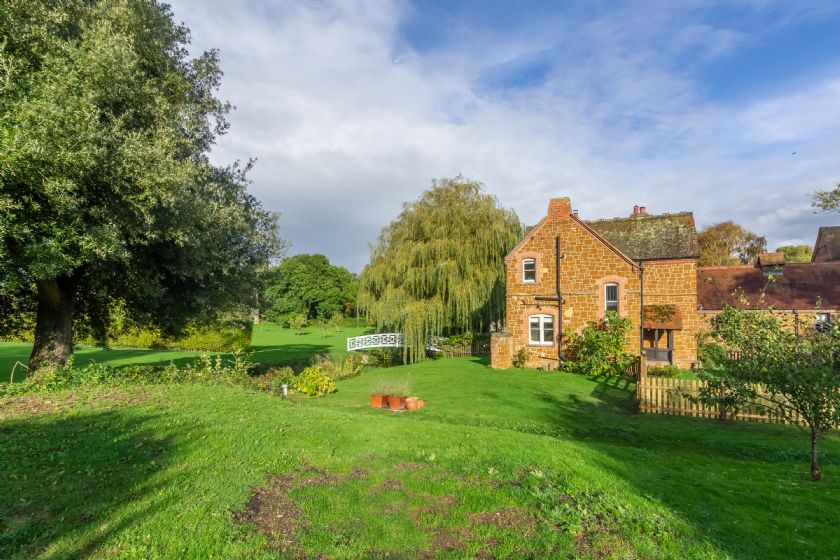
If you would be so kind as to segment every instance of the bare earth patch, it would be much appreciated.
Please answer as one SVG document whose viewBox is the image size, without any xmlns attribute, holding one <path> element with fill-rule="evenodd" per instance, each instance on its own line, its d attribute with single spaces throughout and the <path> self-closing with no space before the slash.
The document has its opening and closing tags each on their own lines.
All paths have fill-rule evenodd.
<svg viewBox="0 0 840 560">
<path fill-rule="evenodd" d="M 537 526 L 537 522 L 535 518 L 526 512 L 518 508 L 513 507 L 509 507 L 490 512 L 470 515 L 470 520 L 475 524 L 492 525 L 502 529 L 515 531 L 528 536 L 534 535 Z"/>
<path fill-rule="evenodd" d="M 498 539 L 477 536 L 473 531 L 479 525 L 492 526 L 507 532 L 528 536 L 536 534 L 537 519 L 522 509 L 511 507 L 470 515 L 466 524 L 456 523 L 454 527 L 441 527 L 441 520 L 450 526 L 460 502 L 456 497 L 448 495 L 436 496 L 422 496 L 424 505 L 408 506 L 407 497 L 416 495 L 406 490 L 404 482 L 395 478 L 385 478 L 381 483 L 370 485 L 370 493 L 375 496 L 387 491 L 402 494 L 402 499 L 381 503 L 382 515 L 407 515 L 416 530 L 429 536 L 428 547 L 411 552 L 381 550 L 376 557 L 387 558 L 395 554 L 400 558 L 414 557 L 424 559 L 435 558 L 442 553 L 456 553 L 479 559 L 490 559 L 499 544 Z M 335 486 L 368 477 L 368 471 L 357 467 L 345 474 L 333 473 L 326 469 L 306 466 L 291 471 L 287 474 L 271 476 L 263 486 L 255 487 L 244 509 L 233 514 L 236 521 L 256 524 L 258 530 L 269 538 L 271 546 L 288 558 L 323 558 L 317 553 L 309 553 L 300 546 L 297 531 L 310 528 L 292 496 L 294 490 L 315 486 Z M 400 463 L 394 470 L 417 470 L 425 466 L 417 463 Z"/>
<path fill-rule="evenodd" d="M 148 399 L 148 394 L 144 391 L 135 390 L 129 391 L 117 387 L 90 392 L 61 394 L 49 394 L 29 395 L 0 399 L 0 417 L 21 415 L 26 416 L 34 416 L 59 413 L 83 406 L 95 404 L 97 408 L 108 409 L 119 406 L 140 404 Z"/>
</svg>

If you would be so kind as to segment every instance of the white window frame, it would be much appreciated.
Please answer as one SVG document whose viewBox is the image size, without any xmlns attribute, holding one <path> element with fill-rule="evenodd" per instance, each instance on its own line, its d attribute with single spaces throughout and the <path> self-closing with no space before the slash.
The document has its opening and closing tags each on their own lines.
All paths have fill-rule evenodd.
<svg viewBox="0 0 840 560">
<path fill-rule="evenodd" d="M 536 283 L 536 259 L 532 258 L 527 258 L 522 260 L 522 279 L 523 283 L 532 284 Z M 534 268 L 533 271 L 533 279 L 528 279 L 526 276 L 526 264 L 533 263 Z"/>
<path fill-rule="evenodd" d="M 544 314 L 536 314 L 528 316 L 528 327 L 529 345 L 548 346 L 554 346 L 555 320 L 554 315 Z M 539 340 L 533 340 L 532 322 L 536 319 L 539 330 Z M 553 335 L 546 341 L 546 332 L 545 325 L 550 322 L 552 327 L 551 331 Z"/>
<path fill-rule="evenodd" d="M 615 303 L 615 307 L 614 312 L 618 313 L 620 309 L 620 284 L 613 282 L 604 284 L 604 312 L 610 311 L 609 304 L 611 303 Z M 616 296 L 615 300 L 611 300 L 608 298 L 609 288 L 615 286 L 615 292 Z"/>
<path fill-rule="evenodd" d="M 827 312 L 819 312 L 815 314 L 815 320 L 816 324 L 831 324 L 832 318 L 831 313 Z"/>
</svg>

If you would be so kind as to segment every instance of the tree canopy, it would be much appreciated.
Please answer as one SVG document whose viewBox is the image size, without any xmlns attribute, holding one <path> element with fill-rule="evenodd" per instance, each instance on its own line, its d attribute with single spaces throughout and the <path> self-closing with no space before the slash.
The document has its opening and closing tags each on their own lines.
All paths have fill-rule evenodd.
<svg viewBox="0 0 840 560">
<path fill-rule="evenodd" d="M 732 221 L 727 221 L 708 226 L 698 233 L 698 243 L 700 251 L 700 266 L 747 264 L 753 263 L 759 254 L 766 251 L 766 239 L 746 230 L 740 225 Z"/>
<path fill-rule="evenodd" d="M 776 251 L 784 254 L 786 263 L 806 263 L 811 261 L 813 249 L 810 245 L 786 245 L 777 248 Z"/>
<path fill-rule="evenodd" d="M 818 191 L 813 194 L 812 201 L 812 206 L 819 210 L 840 212 L 840 183 L 834 189 L 823 191 Z"/>
<path fill-rule="evenodd" d="M 38 301 L 32 365 L 64 366 L 73 347 L 73 319 L 104 335 L 111 309 L 120 305 L 129 317 L 176 333 L 192 319 L 208 319 L 254 300 L 256 272 L 283 248 L 276 235 L 276 217 L 265 211 L 246 189 L 246 166 L 214 167 L 206 156 L 217 135 L 226 131 L 228 106 L 213 95 L 222 78 L 215 50 L 193 59 L 188 57 L 189 30 L 174 22 L 169 6 L 150 0 L 65 0 L 40 2 L 5 2 L 0 14 L 0 276 L 0 295 L 30 307 Z"/>
<path fill-rule="evenodd" d="M 280 322 L 287 322 L 292 315 L 303 314 L 309 320 L 319 318 L 328 318 L 340 313 L 351 314 L 354 310 L 357 291 L 357 281 L 353 274 L 343 267 L 332 265 L 324 255 L 316 254 L 300 254 L 284 259 L 279 265 L 268 270 L 264 278 L 263 303 L 265 316 L 270 320 Z"/>
<path fill-rule="evenodd" d="M 361 274 L 358 306 L 367 313 L 379 330 L 392 330 L 405 333 L 407 358 L 415 361 L 424 357 L 426 337 L 486 329 L 489 324 L 501 320 L 504 314 L 504 257 L 521 238 L 522 228 L 514 211 L 500 207 L 496 198 L 485 193 L 482 184 L 460 177 L 437 180 L 415 202 L 404 203 L 402 213 L 383 230 L 372 250 L 370 261 Z"/>
</svg>

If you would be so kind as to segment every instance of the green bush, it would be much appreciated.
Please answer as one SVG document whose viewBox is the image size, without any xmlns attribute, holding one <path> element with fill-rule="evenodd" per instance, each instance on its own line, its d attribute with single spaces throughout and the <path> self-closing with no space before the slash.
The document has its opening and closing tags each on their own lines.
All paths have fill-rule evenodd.
<svg viewBox="0 0 840 560">
<path fill-rule="evenodd" d="M 521 346 L 516 352 L 513 358 L 512 363 L 514 367 L 519 368 L 524 368 L 527 362 L 528 357 L 528 353 L 527 348 Z"/>
<path fill-rule="evenodd" d="M 648 367 L 647 374 L 652 377 L 677 377 L 682 374 L 684 370 L 674 365 L 667 365 L 665 366 L 652 366 Z"/>
<path fill-rule="evenodd" d="M 317 356 L 314 361 L 315 365 L 323 370 L 332 380 L 337 381 L 354 377 L 360 374 L 363 369 L 362 357 L 356 354 L 351 353 L 339 358 L 335 358 L 326 356 Z"/>
<path fill-rule="evenodd" d="M 188 327 L 184 336 L 175 338 L 163 336 L 158 330 L 133 326 L 118 326 L 110 332 L 106 342 L 109 347 L 190 350 L 206 352 L 233 352 L 247 349 L 251 344 L 253 326 L 250 321 L 242 320 L 226 320 L 212 324 L 200 326 L 196 325 Z M 98 346 L 100 342 L 90 336 L 80 339 L 79 344 L 90 346 Z"/>
<path fill-rule="evenodd" d="M 300 375 L 294 380 L 294 389 L 306 395 L 319 397 L 336 391 L 336 386 L 334 381 L 318 366 L 310 366 L 302 371 Z"/>
<path fill-rule="evenodd" d="M 635 358 L 625 352 L 625 345 L 627 341 L 627 334 L 631 324 L 629 319 L 609 310 L 602 321 L 588 323 L 578 335 L 568 331 L 565 336 L 566 343 L 564 367 L 567 371 L 589 375 L 625 375 Z"/>
<path fill-rule="evenodd" d="M 277 394 L 282 394 L 282 385 L 292 386 L 295 378 L 294 370 L 291 367 L 285 366 L 284 367 L 270 368 L 263 373 L 252 377 L 250 381 L 250 385 L 259 390 L 265 392 Z"/>
</svg>

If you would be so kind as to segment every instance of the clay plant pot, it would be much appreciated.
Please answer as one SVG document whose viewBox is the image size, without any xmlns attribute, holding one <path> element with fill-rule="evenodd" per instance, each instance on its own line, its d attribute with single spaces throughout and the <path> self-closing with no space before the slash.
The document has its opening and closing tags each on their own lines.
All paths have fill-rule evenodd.
<svg viewBox="0 0 840 560">
<path fill-rule="evenodd" d="M 397 411 L 405 409 L 406 400 L 406 396 L 394 396 L 388 395 L 388 402 L 389 406 L 392 411 Z"/>
<path fill-rule="evenodd" d="M 417 409 L 419 409 L 425 406 L 425 401 L 423 400 L 418 400 L 417 403 Z"/>
<path fill-rule="evenodd" d="M 419 399 L 416 397 L 407 397 L 405 403 L 406 410 L 410 412 L 416 411 L 419 407 L 418 406 Z"/>
<path fill-rule="evenodd" d="M 370 398 L 371 406 L 374 408 L 386 408 L 388 405 L 388 400 L 387 396 L 383 395 L 371 395 Z"/>
</svg>

